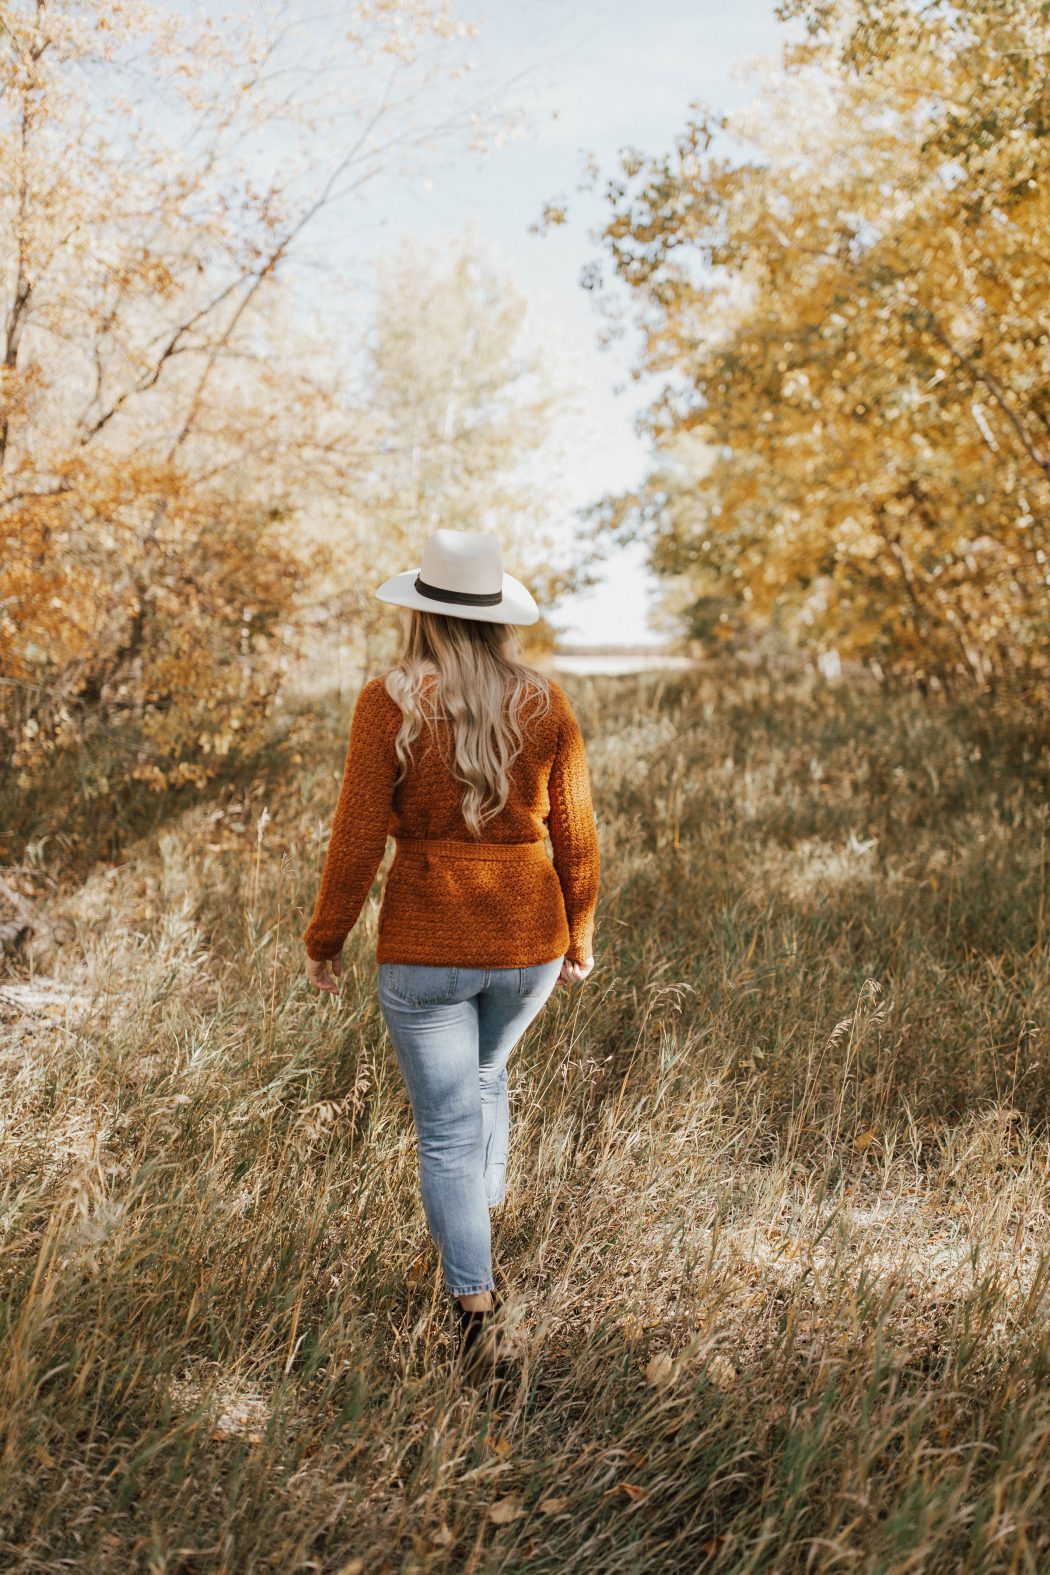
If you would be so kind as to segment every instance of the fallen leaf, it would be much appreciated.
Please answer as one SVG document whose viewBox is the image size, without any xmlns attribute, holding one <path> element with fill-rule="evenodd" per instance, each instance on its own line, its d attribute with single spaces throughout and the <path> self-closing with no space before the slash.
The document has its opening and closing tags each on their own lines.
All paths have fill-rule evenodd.
<svg viewBox="0 0 1050 1575">
<path fill-rule="evenodd" d="M 708 1360 L 706 1365 L 708 1374 L 713 1382 L 720 1388 L 730 1388 L 737 1382 L 738 1374 L 731 1360 L 715 1352 Z"/>
<path fill-rule="evenodd" d="M 658 1352 L 650 1359 L 645 1368 L 645 1381 L 649 1384 L 655 1386 L 667 1383 L 675 1376 L 676 1366 L 673 1358 L 666 1352 Z"/>
<path fill-rule="evenodd" d="M 865 1150 L 875 1142 L 877 1134 L 871 1129 L 867 1129 L 859 1134 L 854 1141 L 854 1147 L 856 1151 L 861 1152 Z"/>
<path fill-rule="evenodd" d="M 455 1536 L 447 1525 L 443 1524 L 433 1532 L 431 1540 L 436 1546 L 447 1547 L 454 1543 Z"/>
<path fill-rule="evenodd" d="M 542 1514 L 551 1515 L 562 1512 L 568 1504 L 569 1500 L 567 1496 L 552 1496 L 539 1501 L 538 1508 Z"/>
<path fill-rule="evenodd" d="M 489 1520 L 498 1525 L 508 1524 L 522 1517 L 525 1513 L 516 1497 L 509 1495 L 491 1505 L 488 1512 Z"/>
</svg>

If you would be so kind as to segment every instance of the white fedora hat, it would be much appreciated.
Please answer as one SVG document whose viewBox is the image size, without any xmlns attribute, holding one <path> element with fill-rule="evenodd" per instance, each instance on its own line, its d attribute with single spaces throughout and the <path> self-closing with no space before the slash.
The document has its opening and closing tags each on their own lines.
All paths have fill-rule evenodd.
<svg viewBox="0 0 1050 1575">
<path fill-rule="evenodd" d="M 381 584 L 374 594 L 384 602 L 414 609 L 482 621 L 526 625 L 539 621 L 539 609 L 529 590 L 517 579 L 504 571 L 502 545 L 493 534 L 440 528 L 425 543 L 420 567 L 398 573 Z"/>
</svg>

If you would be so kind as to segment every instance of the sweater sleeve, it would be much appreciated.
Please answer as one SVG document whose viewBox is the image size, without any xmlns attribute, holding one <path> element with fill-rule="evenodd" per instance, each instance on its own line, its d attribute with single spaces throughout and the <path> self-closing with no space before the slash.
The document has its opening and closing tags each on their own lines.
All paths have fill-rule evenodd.
<svg viewBox="0 0 1050 1575">
<path fill-rule="evenodd" d="M 571 941 L 566 955 L 569 961 L 585 962 L 593 953 L 594 918 L 599 886 L 600 861 L 596 816 L 592 802 L 590 780 L 583 738 L 570 703 L 566 697 L 549 784 L 550 811 L 548 821 L 554 864 L 562 887 Z"/>
<path fill-rule="evenodd" d="M 398 763 L 393 743 L 400 720 L 391 713 L 391 702 L 380 677 L 363 686 L 353 712 L 342 782 L 314 911 L 302 938 L 309 958 L 322 961 L 337 956 L 359 915 L 384 855 Z"/>
</svg>

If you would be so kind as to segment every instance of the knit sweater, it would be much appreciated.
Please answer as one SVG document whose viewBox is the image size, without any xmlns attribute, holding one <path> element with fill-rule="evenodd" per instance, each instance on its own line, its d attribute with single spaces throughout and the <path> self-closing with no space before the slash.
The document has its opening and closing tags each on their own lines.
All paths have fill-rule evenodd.
<svg viewBox="0 0 1050 1575">
<path fill-rule="evenodd" d="M 380 676 L 363 685 L 352 716 L 344 772 L 314 912 L 303 937 L 307 953 L 315 961 L 336 957 L 359 915 L 382 860 L 388 834 L 397 839 L 378 917 L 377 961 L 493 967 L 527 966 L 564 956 L 582 963 L 592 954 L 600 864 L 596 821 L 584 744 L 572 707 L 561 685 L 551 679 L 551 712 L 536 721 L 526 701 L 523 749 L 510 768 L 510 791 L 505 807 L 485 824 L 479 840 L 461 816 L 461 783 L 452 775 L 450 725 L 443 718 L 424 726 L 411 745 L 412 765 L 395 786 L 400 764 L 393 744 L 403 716 Z M 546 853 L 545 838 L 549 835 L 553 859 Z"/>
</svg>

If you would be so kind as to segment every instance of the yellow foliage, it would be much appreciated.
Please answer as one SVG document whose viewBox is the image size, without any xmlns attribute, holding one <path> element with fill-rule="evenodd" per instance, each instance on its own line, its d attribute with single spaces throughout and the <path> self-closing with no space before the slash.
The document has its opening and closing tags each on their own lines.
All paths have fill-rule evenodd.
<svg viewBox="0 0 1050 1575">
<path fill-rule="evenodd" d="M 810 5 L 800 0 L 783 9 L 808 21 L 805 46 L 787 43 L 754 108 L 730 125 L 755 151 L 747 161 L 712 157 L 713 122 L 693 121 L 672 156 L 626 166 L 603 237 L 615 269 L 634 293 L 644 334 L 643 371 L 674 374 L 648 415 L 660 459 L 647 489 L 610 510 L 614 519 L 649 522 L 657 567 L 691 579 L 698 602 L 730 593 L 751 622 L 772 619 L 794 639 L 828 645 L 893 670 L 985 684 L 1007 674 L 1031 681 L 1050 664 L 1047 514 L 1050 506 L 1050 187 L 1043 177 L 1050 117 L 1050 15 L 1032 0 L 973 0 L 920 9 L 903 0 Z M 685 437 L 703 440 L 703 466 L 681 459 Z"/>
</svg>

